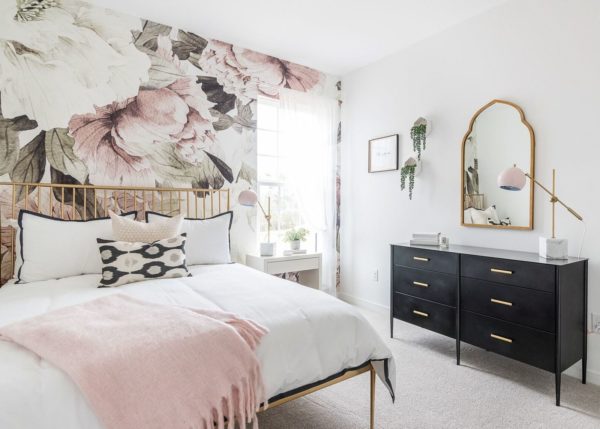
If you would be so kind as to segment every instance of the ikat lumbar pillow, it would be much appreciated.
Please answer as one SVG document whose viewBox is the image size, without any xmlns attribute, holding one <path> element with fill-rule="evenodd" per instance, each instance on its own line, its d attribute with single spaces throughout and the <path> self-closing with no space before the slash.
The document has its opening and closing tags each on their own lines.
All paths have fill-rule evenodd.
<svg viewBox="0 0 600 429">
<path fill-rule="evenodd" d="M 184 277 L 190 276 L 186 263 L 185 249 L 186 233 L 171 238 L 160 240 L 150 243 L 117 241 L 98 238 L 97 242 L 102 262 L 102 276 L 99 287 L 116 287 L 129 283 L 152 279 Z"/>
<path fill-rule="evenodd" d="M 126 219 L 112 212 L 109 212 L 112 222 L 113 234 L 116 240 L 130 242 L 141 243 L 152 243 L 156 241 L 176 236 L 181 233 L 184 216 L 180 215 L 173 217 L 168 217 L 153 223 L 140 222 L 132 219 Z"/>
</svg>

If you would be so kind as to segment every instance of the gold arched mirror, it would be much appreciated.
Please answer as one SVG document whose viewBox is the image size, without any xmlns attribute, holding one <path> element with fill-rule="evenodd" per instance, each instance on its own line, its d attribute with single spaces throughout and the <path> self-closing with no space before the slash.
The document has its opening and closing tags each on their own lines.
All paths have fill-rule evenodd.
<svg viewBox="0 0 600 429">
<path fill-rule="evenodd" d="M 523 110 L 515 104 L 504 100 L 493 100 L 477 111 L 472 118 L 462 143 L 461 217 L 463 226 L 522 230 L 533 229 L 533 182 L 529 182 L 520 192 L 511 192 L 500 188 L 497 183 L 498 175 L 507 168 L 516 165 L 534 177 L 535 140 L 533 128 L 526 120 Z"/>
</svg>

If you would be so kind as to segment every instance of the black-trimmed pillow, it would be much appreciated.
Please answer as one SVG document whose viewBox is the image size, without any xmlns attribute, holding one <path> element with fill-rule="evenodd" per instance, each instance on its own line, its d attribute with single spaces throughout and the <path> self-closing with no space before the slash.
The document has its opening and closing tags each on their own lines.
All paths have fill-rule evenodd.
<svg viewBox="0 0 600 429">
<path fill-rule="evenodd" d="M 101 264 L 97 256 L 96 237 L 113 238 L 111 218 L 107 217 L 84 220 L 65 220 L 26 210 L 20 210 L 18 220 L 18 241 L 16 247 L 18 252 L 16 265 L 17 283 L 25 283 L 88 274 L 101 274 Z M 138 211 L 131 211 L 120 215 L 132 219 L 136 217 Z"/>
<path fill-rule="evenodd" d="M 117 241 L 98 238 L 97 242 L 102 262 L 102 276 L 99 287 L 116 287 L 126 284 L 145 280 L 184 277 L 190 276 L 186 263 L 186 255 L 185 251 L 186 233 L 174 237 L 161 240 L 150 243 Z"/>
<path fill-rule="evenodd" d="M 191 265 L 218 264 L 224 264 L 231 263 L 230 246 L 230 230 L 233 218 L 233 211 L 228 211 L 212 217 L 203 219 L 189 218 L 184 219 L 181 231 L 187 234 L 187 243 L 186 247 L 187 263 Z M 152 223 L 160 221 L 169 216 L 165 215 L 149 211 L 145 213 L 147 223 Z"/>
</svg>

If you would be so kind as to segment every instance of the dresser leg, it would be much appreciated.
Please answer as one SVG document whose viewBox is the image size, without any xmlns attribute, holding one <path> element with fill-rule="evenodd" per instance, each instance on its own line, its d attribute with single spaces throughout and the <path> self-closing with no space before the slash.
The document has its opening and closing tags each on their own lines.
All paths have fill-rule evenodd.
<svg viewBox="0 0 600 429">
<path fill-rule="evenodd" d="M 392 316 L 390 319 L 390 337 L 393 338 L 394 338 L 394 333 L 393 335 L 394 327 L 394 320 Z"/>
<path fill-rule="evenodd" d="M 456 344 L 456 364 L 459 365 L 460 365 L 460 341 L 461 340 L 457 339 Z"/>
<path fill-rule="evenodd" d="M 555 377 L 556 400 L 556 406 L 560 406 L 561 383 L 561 372 L 556 372 Z"/>
<path fill-rule="evenodd" d="M 585 349 L 584 352 L 582 360 L 582 384 L 586 384 L 587 376 L 587 353 Z"/>
</svg>

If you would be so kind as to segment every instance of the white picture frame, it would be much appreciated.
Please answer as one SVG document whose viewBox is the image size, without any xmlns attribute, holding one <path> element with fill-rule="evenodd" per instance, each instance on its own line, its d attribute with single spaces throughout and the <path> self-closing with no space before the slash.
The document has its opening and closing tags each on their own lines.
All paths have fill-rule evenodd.
<svg viewBox="0 0 600 429">
<path fill-rule="evenodd" d="M 399 159 L 398 155 L 399 143 L 399 134 L 394 134 L 392 135 L 386 136 L 369 140 L 368 149 L 368 169 L 369 173 L 399 170 Z"/>
</svg>

